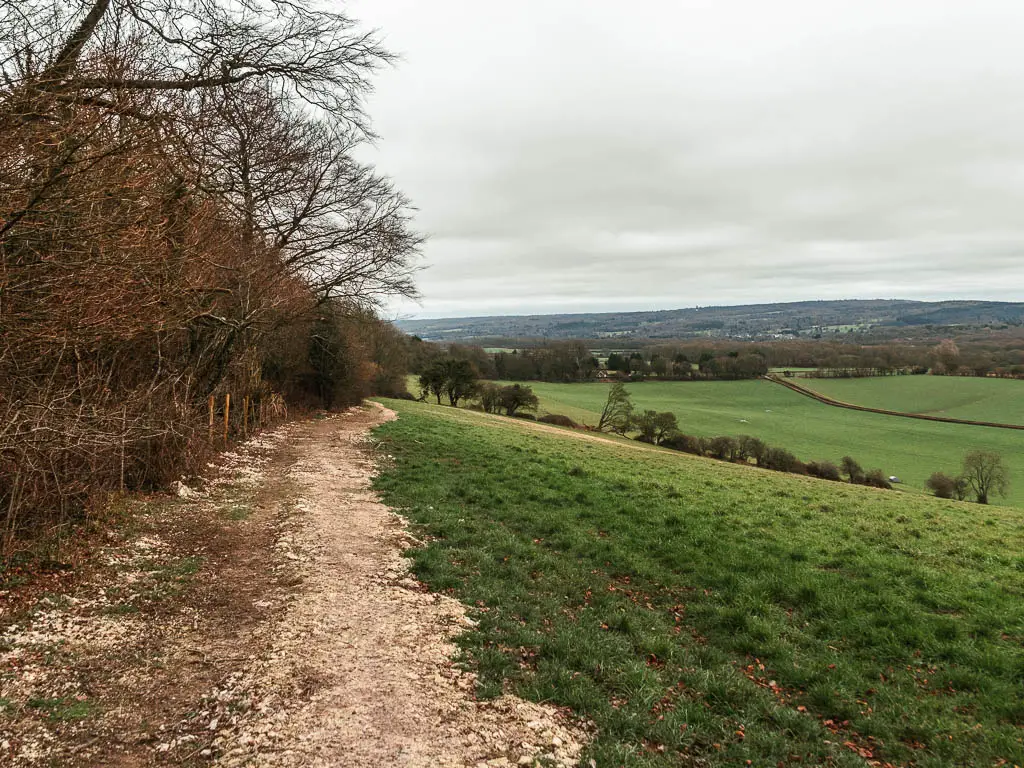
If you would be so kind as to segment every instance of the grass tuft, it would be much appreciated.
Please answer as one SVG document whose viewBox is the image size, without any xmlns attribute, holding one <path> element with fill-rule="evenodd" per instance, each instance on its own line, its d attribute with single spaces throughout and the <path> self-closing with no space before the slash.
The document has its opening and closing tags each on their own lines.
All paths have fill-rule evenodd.
<svg viewBox="0 0 1024 768">
<path fill-rule="evenodd" d="M 83 699 L 59 698 L 34 698 L 28 700 L 27 706 L 43 713 L 52 721 L 58 721 L 62 722 L 82 720 L 92 716 L 96 713 L 96 707 L 93 702 Z"/>
</svg>

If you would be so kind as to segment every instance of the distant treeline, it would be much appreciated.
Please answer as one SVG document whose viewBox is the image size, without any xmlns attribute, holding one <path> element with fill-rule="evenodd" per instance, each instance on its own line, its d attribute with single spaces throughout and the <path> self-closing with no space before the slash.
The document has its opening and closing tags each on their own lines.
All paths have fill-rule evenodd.
<svg viewBox="0 0 1024 768">
<path fill-rule="evenodd" d="M 851 377 L 931 373 L 937 375 L 1024 377 L 1024 339 L 1003 336 L 995 339 L 944 340 L 937 344 L 890 343 L 877 345 L 862 345 L 822 340 L 761 342 L 709 341 L 685 341 L 651 344 L 625 348 L 578 340 L 534 343 L 512 348 L 497 349 L 463 344 L 438 344 L 409 337 L 413 371 L 418 372 L 437 356 L 448 355 L 470 361 L 482 378 L 521 381 L 577 382 L 608 378 L 635 380 L 732 380 L 757 378 L 772 370 L 790 371 L 793 375 Z"/>
<path fill-rule="evenodd" d="M 706 340 L 767 341 L 805 339 L 845 340 L 865 344 L 912 340 L 933 344 L 952 335 L 957 340 L 970 333 L 1020 333 L 1024 324 L 1024 303 L 971 301 L 921 302 L 901 300 L 832 300 L 729 306 L 702 306 L 669 310 L 447 318 L 402 322 L 404 328 L 431 340 L 481 344 L 485 347 L 519 346 L 525 339 L 544 340 L 590 339 L 611 343 L 647 343 L 685 339 Z"/>
</svg>

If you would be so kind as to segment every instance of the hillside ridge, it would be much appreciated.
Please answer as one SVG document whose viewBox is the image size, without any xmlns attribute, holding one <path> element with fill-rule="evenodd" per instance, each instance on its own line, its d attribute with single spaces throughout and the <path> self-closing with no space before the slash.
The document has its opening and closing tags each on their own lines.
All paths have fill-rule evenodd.
<svg viewBox="0 0 1024 768">
<path fill-rule="evenodd" d="M 914 330 L 924 327 L 1003 326 L 1024 324 L 1024 303 L 975 300 L 925 301 L 898 299 L 848 299 L 733 305 L 701 306 L 662 310 L 585 313 L 513 315 L 398 320 L 397 325 L 404 331 L 430 341 L 455 341 L 510 338 L 560 339 L 565 338 L 660 338 L 707 337 L 750 339 L 825 337 L 876 330 Z"/>
</svg>

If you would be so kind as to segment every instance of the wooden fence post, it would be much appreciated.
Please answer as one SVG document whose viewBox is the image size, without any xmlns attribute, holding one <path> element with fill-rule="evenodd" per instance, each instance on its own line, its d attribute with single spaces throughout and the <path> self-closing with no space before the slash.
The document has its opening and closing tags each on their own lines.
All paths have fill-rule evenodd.
<svg viewBox="0 0 1024 768">
<path fill-rule="evenodd" d="M 248 436 L 249 402 L 249 397 L 247 394 L 243 399 L 243 436 L 246 437 Z"/>
<path fill-rule="evenodd" d="M 120 451 L 120 490 L 122 494 L 125 492 L 125 463 L 126 459 L 125 454 L 126 449 L 125 445 L 127 428 L 127 409 L 125 404 L 122 409 L 122 427 Z"/>
<path fill-rule="evenodd" d="M 230 393 L 226 393 L 225 396 L 224 425 L 224 442 L 226 447 L 228 442 L 229 428 L 230 400 Z"/>
</svg>

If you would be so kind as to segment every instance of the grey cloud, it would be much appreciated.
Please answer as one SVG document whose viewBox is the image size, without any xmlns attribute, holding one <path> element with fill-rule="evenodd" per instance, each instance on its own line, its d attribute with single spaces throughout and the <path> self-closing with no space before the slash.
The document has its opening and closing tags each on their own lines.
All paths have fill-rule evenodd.
<svg viewBox="0 0 1024 768">
<path fill-rule="evenodd" d="M 1017 0 L 779 1 L 742 0 L 610 3 L 603 0 L 508 4 L 363 0 L 349 7 L 369 25 L 380 27 L 405 60 L 381 76 L 369 106 L 382 138 L 371 157 L 419 206 L 418 224 L 431 238 L 421 279 L 422 305 L 395 310 L 426 315 L 669 307 L 695 304 L 852 297 L 1020 299 L 1024 242 L 1024 61 L 1018 51 L 1024 28 L 1024 7 Z"/>
</svg>

